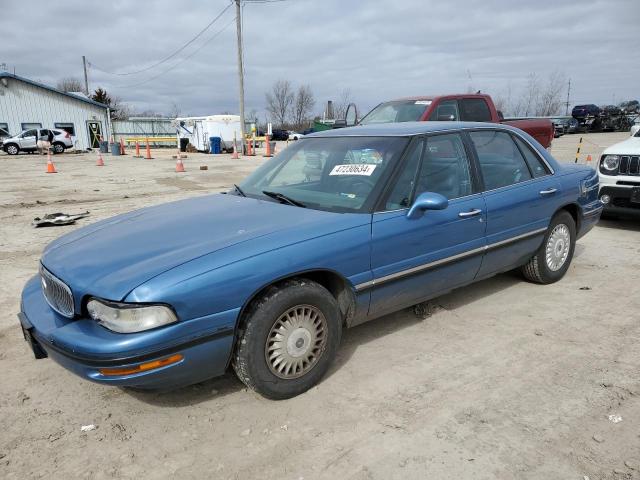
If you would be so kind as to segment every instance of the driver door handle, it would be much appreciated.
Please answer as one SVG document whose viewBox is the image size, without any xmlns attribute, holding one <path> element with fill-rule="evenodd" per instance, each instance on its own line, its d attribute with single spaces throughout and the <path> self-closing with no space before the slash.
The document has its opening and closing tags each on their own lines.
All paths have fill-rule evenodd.
<svg viewBox="0 0 640 480">
<path fill-rule="evenodd" d="M 540 194 L 540 195 L 544 196 L 553 194 L 558 190 L 555 188 L 551 188 L 547 190 L 543 190 L 539 192 Z"/>
<path fill-rule="evenodd" d="M 459 217 L 464 218 L 470 217 L 478 215 L 483 211 L 479 209 L 473 209 L 473 210 L 465 212 L 460 212 L 458 215 Z"/>
</svg>

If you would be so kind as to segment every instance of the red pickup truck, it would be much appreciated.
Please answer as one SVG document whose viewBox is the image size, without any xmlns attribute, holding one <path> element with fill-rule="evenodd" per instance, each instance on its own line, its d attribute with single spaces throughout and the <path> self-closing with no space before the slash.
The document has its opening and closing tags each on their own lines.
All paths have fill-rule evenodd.
<svg viewBox="0 0 640 480">
<path fill-rule="evenodd" d="M 552 122 L 547 119 L 523 119 L 505 120 L 501 112 L 497 111 L 490 96 L 482 94 L 456 94 L 452 95 L 416 97 L 405 98 L 381 103 L 365 116 L 359 123 L 364 124 L 417 121 L 460 121 L 504 123 L 523 130 L 533 137 L 546 148 L 550 147 L 554 136 L 554 128 Z"/>
</svg>

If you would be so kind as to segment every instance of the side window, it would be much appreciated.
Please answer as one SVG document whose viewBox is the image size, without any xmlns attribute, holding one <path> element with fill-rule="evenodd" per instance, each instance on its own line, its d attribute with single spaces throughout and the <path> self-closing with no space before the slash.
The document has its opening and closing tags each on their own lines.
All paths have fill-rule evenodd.
<svg viewBox="0 0 640 480">
<path fill-rule="evenodd" d="M 460 106 L 460 117 L 462 121 L 491 122 L 491 113 L 485 100 L 481 98 L 475 98 L 471 99 L 463 99 L 459 102 Z"/>
<path fill-rule="evenodd" d="M 441 194 L 449 200 L 469 195 L 473 193 L 469 163 L 462 139 L 459 134 L 436 135 L 428 138 L 424 155 L 417 181 L 416 194 L 427 192 L 433 192 Z"/>
<path fill-rule="evenodd" d="M 73 123 L 66 123 L 56 122 L 58 123 L 54 123 L 54 127 L 57 128 L 61 129 L 73 136 L 75 135 L 75 128 Z"/>
<path fill-rule="evenodd" d="M 21 138 L 33 137 L 37 136 L 37 130 L 28 130 L 21 135 Z"/>
<path fill-rule="evenodd" d="M 477 152 L 486 191 L 517 183 L 531 179 L 532 177 L 525 161 L 519 150 L 509 134 L 505 132 L 488 130 L 469 132 Z"/>
<path fill-rule="evenodd" d="M 529 165 L 530 169 L 533 174 L 534 178 L 537 178 L 551 174 L 546 166 L 540 158 L 539 155 L 532 151 L 531 147 L 518 137 L 516 135 L 515 140 L 524 156 L 528 165 Z"/>
<path fill-rule="evenodd" d="M 414 188 L 416 175 L 424 145 L 424 140 L 420 139 L 412 145 L 400 174 L 391 192 L 386 201 L 384 210 L 395 210 L 410 207 L 411 197 Z"/>
<path fill-rule="evenodd" d="M 457 100 L 443 100 L 438 103 L 435 111 L 431 115 L 429 119 L 431 121 L 459 121 L 458 104 Z"/>
</svg>

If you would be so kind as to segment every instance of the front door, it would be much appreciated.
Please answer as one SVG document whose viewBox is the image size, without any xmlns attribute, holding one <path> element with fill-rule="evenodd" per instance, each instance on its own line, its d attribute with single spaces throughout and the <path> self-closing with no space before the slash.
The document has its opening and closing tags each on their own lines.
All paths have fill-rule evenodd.
<svg viewBox="0 0 640 480">
<path fill-rule="evenodd" d="M 484 200 L 472 176 L 469 158 L 460 134 L 445 134 L 416 139 L 412 145 L 394 185 L 380 211 L 373 215 L 371 260 L 374 279 L 369 314 L 377 316 L 415 304 L 451 289 L 472 282 L 479 269 L 484 251 L 486 211 Z M 406 213 L 416 195 L 428 191 L 442 194 L 450 200 L 447 209 L 426 211 L 422 217 L 408 220 Z"/>
<path fill-rule="evenodd" d="M 99 148 L 102 137 L 101 122 L 97 121 L 88 121 L 87 124 L 88 128 L 89 140 L 90 148 Z"/>
<path fill-rule="evenodd" d="M 468 133 L 476 150 L 480 168 L 484 182 L 484 194 L 487 210 L 487 250 L 478 278 L 485 277 L 502 271 L 511 269 L 526 262 L 540 245 L 544 234 L 552 216 L 558 207 L 561 186 L 548 167 L 529 145 L 517 135 L 503 131 L 489 130 L 481 130 Z"/>
<path fill-rule="evenodd" d="M 19 145 L 21 149 L 36 149 L 38 136 L 38 130 L 32 129 L 25 132 L 20 136 L 19 141 Z"/>
</svg>

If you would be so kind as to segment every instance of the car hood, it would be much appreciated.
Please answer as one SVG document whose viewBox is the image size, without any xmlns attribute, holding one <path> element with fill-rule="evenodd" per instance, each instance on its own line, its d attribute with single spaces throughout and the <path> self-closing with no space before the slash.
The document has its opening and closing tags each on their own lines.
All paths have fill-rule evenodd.
<svg viewBox="0 0 640 480">
<path fill-rule="evenodd" d="M 640 155 L 640 137 L 631 137 L 623 141 L 613 145 L 604 150 L 603 154 L 635 155 Z"/>
<path fill-rule="evenodd" d="M 275 234 L 290 236 L 292 242 L 301 240 L 299 232 L 305 232 L 304 236 L 311 238 L 363 223 L 365 216 L 326 212 L 231 195 L 214 194 L 143 209 L 102 221 L 62 236 L 48 245 L 42 256 L 42 265 L 70 286 L 77 300 L 87 294 L 95 295 L 112 300 L 122 300 L 132 290 L 146 281 L 177 266 L 208 254 L 255 239 Z M 265 249 L 269 248 L 271 237 L 265 243 Z"/>
</svg>

